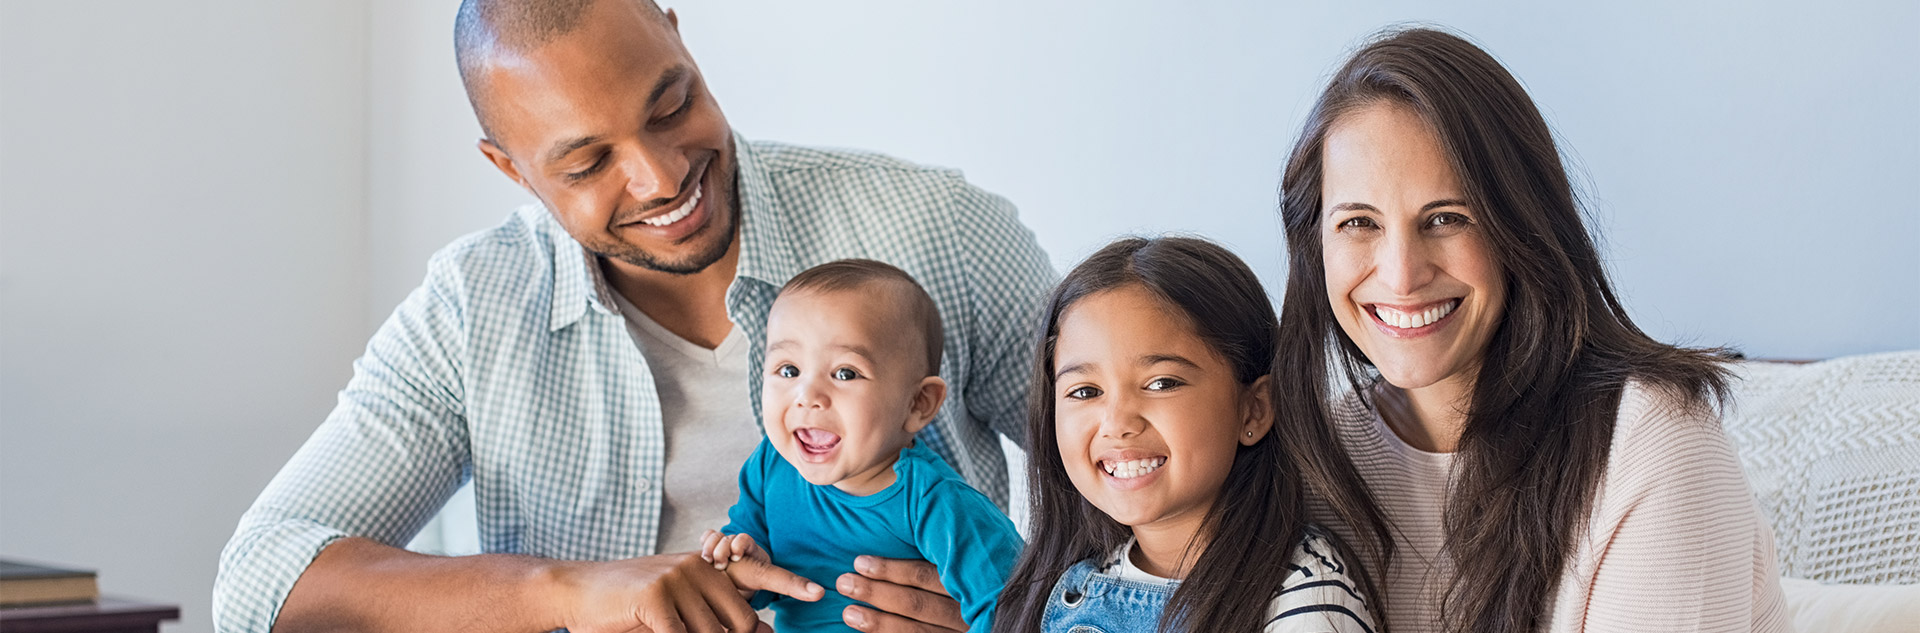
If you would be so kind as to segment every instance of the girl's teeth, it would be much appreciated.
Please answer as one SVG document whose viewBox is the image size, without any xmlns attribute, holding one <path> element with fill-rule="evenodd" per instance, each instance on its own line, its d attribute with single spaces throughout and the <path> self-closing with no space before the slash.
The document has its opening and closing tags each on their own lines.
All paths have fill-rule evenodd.
<svg viewBox="0 0 1920 633">
<path fill-rule="evenodd" d="M 1458 305 L 1458 301 L 1451 301 L 1417 313 L 1406 313 L 1384 306 L 1376 306 L 1375 312 L 1381 321 L 1398 328 L 1407 329 L 1422 327 L 1434 323 L 1448 315 Z"/>
<path fill-rule="evenodd" d="M 702 192 L 697 183 L 694 190 L 688 200 L 679 208 L 667 214 L 641 220 L 642 223 L 654 226 L 667 226 L 687 217 L 691 214 L 701 197 Z"/>
<path fill-rule="evenodd" d="M 1103 467 L 1108 474 L 1118 479 L 1128 479 L 1140 477 L 1150 473 L 1165 464 L 1167 457 L 1154 458 L 1121 462 L 1106 462 Z"/>
</svg>

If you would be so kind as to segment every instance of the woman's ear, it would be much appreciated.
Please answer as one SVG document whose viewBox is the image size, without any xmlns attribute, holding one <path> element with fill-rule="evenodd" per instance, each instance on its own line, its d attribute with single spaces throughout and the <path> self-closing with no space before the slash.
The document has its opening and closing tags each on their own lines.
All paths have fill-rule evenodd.
<svg viewBox="0 0 1920 633">
<path fill-rule="evenodd" d="M 1244 446 L 1250 446 L 1260 441 L 1271 429 L 1275 413 L 1272 400 L 1271 374 L 1259 378 L 1246 388 L 1242 395 L 1243 410 L 1242 414 L 1243 424 L 1237 441 Z"/>
<path fill-rule="evenodd" d="M 929 424 L 942 405 L 947 394 L 947 383 L 938 376 L 926 376 L 920 383 L 912 401 L 905 429 L 910 434 L 917 433 Z"/>
</svg>

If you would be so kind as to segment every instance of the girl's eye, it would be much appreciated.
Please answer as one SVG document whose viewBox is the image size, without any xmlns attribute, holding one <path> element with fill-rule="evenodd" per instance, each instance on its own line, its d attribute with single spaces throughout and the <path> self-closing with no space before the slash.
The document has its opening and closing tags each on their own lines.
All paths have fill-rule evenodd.
<svg viewBox="0 0 1920 633">
<path fill-rule="evenodd" d="M 774 373 L 781 378 L 796 378 L 799 374 L 799 370 L 794 366 L 790 364 L 781 364 L 775 369 Z"/>
<path fill-rule="evenodd" d="M 832 377 L 837 380 L 846 381 L 854 380 L 859 377 L 858 373 L 850 368 L 843 367 L 837 369 L 832 373 Z"/>
<path fill-rule="evenodd" d="M 1098 388 L 1087 386 L 1083 386 L 1071 390 L 1066 394 L 1066 398 L 1073 400 L 1084 400 L 1096 397 L 1103 394 Z"/>
<path fill-rule="evenodd" d="M 1165 391 L 1170 390 L 1182 385 L 1183 383 L 1176 379 L 1163 377 L 1164 378 L 1157 378 L 1147 383 L 1146 389 L 1150 391 Z"/>
</svg>

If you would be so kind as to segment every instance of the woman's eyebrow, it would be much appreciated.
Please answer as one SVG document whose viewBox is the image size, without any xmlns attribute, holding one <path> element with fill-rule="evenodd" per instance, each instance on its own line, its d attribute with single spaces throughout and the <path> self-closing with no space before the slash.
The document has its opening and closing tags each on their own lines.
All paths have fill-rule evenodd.
<svg viewBox="0 0 1920 633">
<path fill-rule="evenodd" d="M 1424 212 L 1439 208 L 1451 206 L 1458 206 L 1465 207 L 1469 206 L 1465 201 L 1451 198 L 1430 201 L 1421 207 L 1421 212 Z"/>
</svg>

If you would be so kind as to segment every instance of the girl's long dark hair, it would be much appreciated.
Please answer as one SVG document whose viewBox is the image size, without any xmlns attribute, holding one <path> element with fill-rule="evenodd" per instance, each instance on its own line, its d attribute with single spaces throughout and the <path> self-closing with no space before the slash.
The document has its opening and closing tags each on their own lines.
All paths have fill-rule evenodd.
<svg viewBox="0 0 1920 633">
<path fill-rule="evenodd" d="M 1282 213 L 1290 259 L 1276 375 L 1309 376 L 1332 364 L 1343 368 L 1349 384 L 1365 398 L 1370 362 L 1338 326 L 1329 306 L 1322 255 L 1322 148 L 1329 131 L 1348 114 L 1371 105 L 1403 106 L 1418 114 L 1437 135 L 1507 283 L 1507 306 L 1482 359 L 1453 465 L 1454 475 L 1445 516 L 1445 553 L 1455 570 L 1436 624 L 1447 632 L 1530 632 L 1542 621 L 1563 569 L 1582 531 L 1608 456 L 1622 391 L 1631 378 L 1700 408 L 1725 395 L 1727 350 L 1686 349 L 1659 343 L 1634 326 L 1611 287 L 1546 122 L 1517 80 L 1489 54 L 1458 36 L 1421 27 L 1387 32 L 1357 52 L 1336 74 L 1316 104 L 1291 154 L 1282 182 Z M 1330 425 L 1326 404 L 1326 381 L 1289 380 L 1278 399 L 1281 417 L 1311 417 Z"/>
<path fill-rule="evenodd" d="M 1037 633 L 1051 590 L 1062 573 L 1078 561 L 1106 556 L 1129 539 L 1129 530 L 1087 502 L 1068 479 L 1055 437 L 1054 348 L 1063 312 L 1086 296 L 1126 286 L 1143 287 L 1188 317 L 1198 336 L 1228 361 L 1241 385 L 1250 385 L 1271 371 L 1278 323 L 1271 302 L 1249 266 L 1224 248 L 1197 238 L 1165 237 L 1156 239 L 1126 238 L 1104 247 L 1072 270 L 1053 292 L 1041 326 L 1039 348 L 1033 368 L 1028 429 L 1031 538 L 1000 598 L 994 631 Z M 1334 507 L 1371 507 L 1360 480 L 1326 424 L 1308 424 L 1319 419 L 1279 417 L 1261 441 L 1238 449 L 1218 502 L 1208 511 L 1199 539 L 1199 556 L 1162 615 L 1160 629 L 1205 632 L 1258 631 L 1265 623 L 1266 606 L 1290 571 L 1291 553 L 1306 532 L 1308 495 L 1325 490 L 1340 500 Z M 1370 600 L 1381 594 L 1363 562 L 1335 537 L 1350 576 Z M 1380 535 L 1386 528 L 1374 517 Z"/>
</svg>

